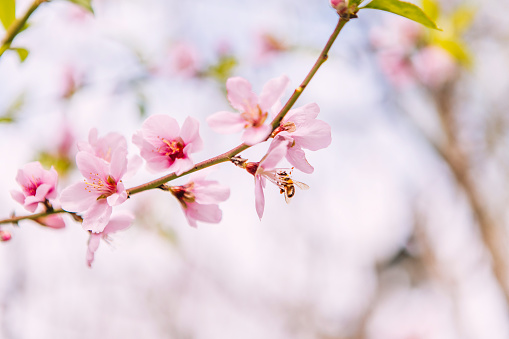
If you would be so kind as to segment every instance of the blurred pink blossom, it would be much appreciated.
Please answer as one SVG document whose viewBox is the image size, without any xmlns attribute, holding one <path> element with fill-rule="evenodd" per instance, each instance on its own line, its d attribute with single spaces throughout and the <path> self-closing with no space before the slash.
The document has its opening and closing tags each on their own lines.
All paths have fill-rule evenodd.
<svg viewBox="0 0 509 339">
<path fill-rule="evenodd" d="M 440 47 L 431 45 L 422 49 L 412 57 L 412 62 L 418 78 L 422 83 L 431 88 L 435 88 L 443 84 L 448 80 L 452 79 L 457 69 L 455 60 L 453 59 L 452 55 Z"/>
<path fill-rule="evenodd" d="M 414 83 L 415 77 L 414 70 L 411 62 L 410 61 L 409 56 L 405 55 L 398 50 L 382 50 L 377 55 L 378 62 L 381 70 L 392 84 L 397 87 L 400 88 L 407 86 Z"/>
<path fill-rule="evenodd" d="M 127 198 L 127 193 L 121 179 L 126 172 L 127 168 L 127 150 L 123 147 L 118 147 L 113 150 L 110 163 L 87 152 L 79 152 L 76 157 L 76 162 L 79 170 L 86 179 L 82 182 L 76 183 L 64 189 L 61 195 L 61 202 L 64 210 L 81 214 L 83 221 L 82 225 L 84 229 L 97 233 L 102 232 L 109 221 L 112 211 L 112 207 L 123 203 Z"/>
<path fill-rule="evenodd" d="M 203 147 L 203 142 L 199 134 L 199 122 L 195 118 L 189 117 L 186 119 L 181 130 L 176 120 L 169 116 L 165 115 L 153 115 L 143 122 L 141 129 L 134 134 L 132 140 L 140 149 L 141 156 L 147 161 L 148 168 L 153 171 L 163 171 L 167 170 L 172 171 L 179 175 L 193 167 L 193 163 L 188 154 L 200 151 Z"/>
<path fill-rule="evenodd" d="M 255 58 L 256 62 L 262 63 L 267 61 L 281 53 L 286 51 L 290 48 L 284 43 L 270 32 L 258 32 L 256 36 L 257 46 L 257 52 Z"/>
<path fill-rule="evenodd" d="M 199 54 L 196 48 L 191 44 L 181 40 L 171 47 L 165 59 L 159 62 L 152 69 L 153 73 L 163 76 L 173 76 L 177 75 L 185 77 L 195 77 L 199 72 Z"/>
<path fill-rule="evenodd" d="M 205 180 L 206 173 L 202 171 L 191 176 L 187 184 L 180 186 L 173 186 L 169 187 L 170 192 L 178 199 L 181 204 L 182 208 L 189 223 L 192 227 L 197 227 L 196 221 L 200 221 L 210 223 L 219 223 L 222 218 L 222 212 L 219 208 L 218 203 L 227 200 L 230 194 L 229 188 L 220 184 L 216 181 L 210 180 Z"/>
<path fill-rule="evenodd" d="M 326 122 L 316 119 L 320 111 L 319 107 L 315 102 L 301 107 L 290 110 L 281 122 L 279 127 L 273 132 L 274 138 L 271 145 L 271 148 L 277 147 L 278 143 L 284 143 L 289 146 L 285 157 L 293 166 L 305 173 L 312 173 L 315 169 L 307 162 L 303 148 L 315 151 L 329 146 L 331 142 L 331 128 Z"/>
<path fill-rule="evenodd" d="M 246 80 L 240 77 L 233 77 L 228 79 L 226 85 L 228 93 L 227 97 L 231 105 L 242 114 L 225 111 L 221 111 L 214 114 L 207 119 L 209 125 L 215 132 L 227 134 L 237 132 L 244 130 L 241 140 L 248 145 L 253 145 L 263 141 L 268 137 L 271 131 L 271 126 L 264 123 L 274 107 L 279 107 L 281 98 L 290 80 L 285 76 L 281 76 L 270 80 L 265 84 L 259 97 L 252 90 L 251 84 Z"/>
<path fill-rule="evenodd" d="M 57 193 L 56 188 L 58 176 L 57 172 L 52 166 L 50 170 L 45 170 L 39 162 L 32 162 L 22 166 L 24 167 L 17 172 L 16 180 L 21 187 L 23 191 L 11 191 L 11 197 L 25 207 L 29 211 L 33 213 L 37 208 L 39 203 L 43 203 L 47 200 L 57 198 Z"/>
<path fill-rule="evenodd" d="M 126 211 L 123 211 L 118 213 L 112 217 L 104 228 L 102 232 L 96 233 L 90 233 L 90 237 L 88 243 L 87 253 L 86 256 L 87 264 L 90 268 L 94 260 L 95 254 L 99 246 L 101 238 L 102 239 L 108 242 L 110 240 L 109 235 L 118 231 L 123 230 L 129 227 L 134 219 L 134 216 L 130 213 Z"/>
</svg>

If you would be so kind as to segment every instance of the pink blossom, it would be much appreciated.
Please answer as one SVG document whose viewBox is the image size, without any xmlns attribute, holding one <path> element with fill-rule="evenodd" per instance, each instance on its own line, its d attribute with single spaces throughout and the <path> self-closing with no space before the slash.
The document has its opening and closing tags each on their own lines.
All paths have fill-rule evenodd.
<svg viewBox="0 0 509 339">
<path fill-rule="evenodd" d="M 95 253 L 99 246 L 101 238 L 106 241 L 110 241 L 109 235 L 118 231 L 123 230 L 129 227 L 134 219 L 134 216 L 130 213 L 126 211 L 122 211 L 112 217 L 104 228 L 102 232 L 96 233 L 90 233 L 90 237 L 88 243 L 86 258 L 88 266 L 91 267 L 93 260 L 94 262 Z"/>
<path fill-rule="evenodd" d="M 109 133 L 103 137 L 99 138 L 98 133 L 96 128 L 92 128 L 89 133 L 88 142 L 79 142 L 77 144 L 79 151 L 89 153 L 109 163 L 111 162 L 111 157 L 114 149 L 118 147 L 127 149 L 127 142 L 124 136 L 118 133 L 112 132 Z M 124 177 L 130 177 L 135 174 L 142 164 L 142 160 L 139 156 L 135 155 L 128 158 L 127 171 Z"/>
<path fill-rule="evenodd" d="M 227 97 L 231 105 L 242 114 L 225 111 L 221 111 L 214 114 L 207 119 L 209 125 L 215 132 L 227 134 L 237 132 L 244 130 L 241 140 L 248 145 L 253 145 L 263 141 L 268 137 L 271 131 L 271 125 L 265 123 L 269 115 L 275 107 L 279 107 L 281 98 L 290 80 L 285 76 L 281 76 L 270 80 L 265 84 L 259 97 L 252 90 L 251 84 L 246 80 L 240 77 L 234 77 L 227 80 L 226 86 L 228 93 Z"/>
<path fill-rule="evenodd" d="M 179 75 L 190 77 L 195 76 L 198 72 L 199 56 L 198 58 L 199 53 L 194 46 L 188 43 L 184 42 L 180 42 L 172 48 L 170 55 L 172 73 L 181 74 Z"/>
<path fill-rule="evenodd" d="M 16 180 L 21 187 L 23 191 L 11 191 L 11 195 L 13 199 L 22 204 L 29 211 L 33 213 L 37 208 L 39 203 L 43 203 L 47 200 L 57 198 L 57 193 L 56 188 L 58 176 L 57 172 L 52 166 L 50 170 L 45 170 L 39 162 L 32 162 L 22 166 L 24 167 L 17 172 Z"/>
<path fill-rule="evenodd" d="M 0 241 L 5 242 L 11 240 L 11 236 L 12 237 L 10 232 L 4 230 L 0 230 Z"/>
<path fill-rule="evenodd" d="M 282 142 L 288 145 L 288 150 L 286 154 L 286 159 L 296 168 L 306 173 L 312 173 L 315 169 L 307 162 L 303 148 L 315 151 L 329 146 L 331 142 L 331 127 L 323 121 L 316 119 L 320 111 L 319 107 L 316 103 L 312 103 L 289 111 L 273 134 L 275 137 L 271 145 L 271 148 Z"/>
<path fill-rule="evenodd" d="M 284 193 L 286 202 L 289 203 L 295 192 L 295 185 L 303 189 L 307 189 L 308 185 L 292 180 L 291 175 L 291 169 L 283 168 L 275 168 L 280 161 L 287 153 L 289 141 L 282 140 L 273 147 L 269 148 L 268 153 L 264 156 L 260 162 L 256 162 L 244 163 L 245 160 L 234 162 L 237 166 L 245 168 L 248 172 L 254 176 L 255 182 L 255 204 L 257 213 L 260 219 L 262 218 L 264 210 L 265 200 L 263 191 L 266 184 L 266 179 L 275 185 L 280 189 L 280 193 Z"/>
<path fill-rule="evenodd" d="M 386 50 L 380 51 L 377 55 L 377 59 L 380 66 L 381 70 L 393 85 L 399 88 L 411 85 L 415 80 L 414 70 L 410 61 L 409 56 L 404 54 L 401 50 L 398 49 L 394 50 Z"/>
<path fill-rule="evenodd" d="M 189 182 L 182 186 L 171 186 L 167 189 L 180 201 L 181 205 L 189 224 L 193 227 L 197 227 L 196 221 L 200 221 L 210 223 L 219 223 L 222 218 L 222 212 L 219 208 L 218 203 L 227 200 L 230 194 L 229 188 L 220 184 L 216 181 L 210 180 L 205 180 L 205 175 L 202 171 L 191 176 Z"/>
<path fill-rule="evenodd" d="M 133 135 L 132 141 L 140 148 L 142 157 L 147 161 L 148 168 L 153 171 L 163 171 L 167 170 L 172 171 L 179 175 L 193 167 L 193 163 L 188 154 L 200 151 L 203 146 L 203 142 L 199 134 L 199 122 L 190 116 L 186 119 L 181 130 L 176 120 L 169 116 L 165 115 L 153 115 L 144 122 L 141 129 Z"/>
<path fill-rule="evenodd" d="M 76 162 L 79 170 L 86 179 L 82 182 L 77 183 L 65 188 L 61 195 L 61 202 L 64 210 L 81 214 L 83 221 L 83 228 L 96 233 L 102 232 L 107 224 L 112 212 L 112 207 L 123 203 L 127 198 L 127 193 L 121 180 L 127 169 L 127 150 L 122 147 L 117 147 L 112 153 L 110 163 L 87 152 L 79 152 L 76 157 Z"/>
</svg>

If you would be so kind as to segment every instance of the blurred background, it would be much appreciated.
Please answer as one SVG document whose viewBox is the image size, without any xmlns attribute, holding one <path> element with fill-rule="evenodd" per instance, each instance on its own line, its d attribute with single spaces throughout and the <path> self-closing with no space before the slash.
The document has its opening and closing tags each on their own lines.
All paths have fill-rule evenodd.
<svg viewBox="0 0 509 339">
<path fill-rule="evenodd" d="M 306 154 L 315 171 L 311 176 L 295 170 L 294 179 L 310 185 L 310 191 L 299 191 L 288 206 L 276 187 L 267 185 L 265 216 L 260 222 L 255 212 L 253 177 L 229 163 L 221 164 L 208 177 L 231 187 L 231 198 L 220 206 L 224 214 L 221 224 L 200 223 L 197 229 L 188 226 L 178 201 L 163 191 L 142 192 L 121 206 L 138 216 L 130 229 L 112 235 L 109 243 L 102 242 L 91 270 L 85 262 L 88 233 L 66 215 L 66 228 L 57 230 L 28 221 L 1 227 L 12 234 L 12 240 L 0 244 L 0 338 L 295 338 L 346 339 L 509 338 L 509 252 L 507 248 L 509 165 L 509 44 L 508 2 L 494 1 L 427 1 L 421 4 L 444 31 L 432 31 L 389 13 L 365 9 L 343 28 L 327 60 L 294 107 L 315 102 L 321 107 L 319 118 L 332 126 L 332 143 L 328 148 Z M 97 127 L 100 137 L 110 132 L 121 132 L 128 140 L 151 114 L 169 114 L 182 123 L 188 115 L 198 118 L 205 149 L 192 157 L 196 163 L 239 145 L 240 135 L 217 135 L 206 125 L 205 118 L 219 110 L 232 110 L 225 96 L 225 81 L 230 75 L 248 78 L 257 94 L 267 80 L 286 74 L 295 89 L 306 76 L 339 18 L 327 1 L 249 0 L 91 0 L 95 15 L 68 1 L 43 3 L 29 20 L 30 26 L 16 37 L 12 46 L 23 49 L 6 51 L 0 60 L 0 218 L 28 213 L 10 197 L 10 190 L 18 189 L 15 177 L 18 169 L 34 159 L 59 170 L 59 190 L 81 178 L 74 165 L 77 141 L 87 140 L 89 129 Z M 132 187 L 158 177 L 143 168 L 125 186 Z M 263 143 L 241 154 L 252 161 L 259 161 L 269 146 Z M 16 15 L 23 15 L 31 1 L 16 0 Z M 139 149 L 130 145 L 130 154 L 137 154 Z"/>
</svg>

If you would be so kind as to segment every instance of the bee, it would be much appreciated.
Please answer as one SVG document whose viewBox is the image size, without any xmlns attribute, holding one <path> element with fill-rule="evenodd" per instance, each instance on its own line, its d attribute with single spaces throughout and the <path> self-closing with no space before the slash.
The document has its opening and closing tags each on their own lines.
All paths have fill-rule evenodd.
<svg viewBox="0 0 509 339">
<path fill-rule="evenodd" d="M 291 177 L 291 171 L 283 170 L 279 170 L 276 174 L 277 180 L 277 184 L 280 189 L 280 193 L 282 194 L 284 193 L 286 203 L 290 203 L 291 199 L 295 194 L 295 186 L 299 187 L 300 189 L 305 190 L 309 189 L 309 186 L 301 182 L 293 180 Z"/>
</svg>

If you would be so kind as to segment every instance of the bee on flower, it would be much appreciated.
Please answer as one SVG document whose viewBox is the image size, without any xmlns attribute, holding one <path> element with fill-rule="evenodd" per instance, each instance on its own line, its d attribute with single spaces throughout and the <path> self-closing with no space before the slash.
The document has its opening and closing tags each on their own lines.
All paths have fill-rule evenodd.
<svg viewBox="0 0 509 339">
<path fill-rule="evenodd" d="M 283 142 L 270 149 L 268 153 L 262 158 L 260 162 L 247 162 L 247 160 L 237 157 L 232 158 L 231 162 L 237 166 L 242 168 L 254 176 L 255 182 L 255 204 L 257 213 L 260 219 L 263 217 L 265 203 L 264 190 L 267 180 L 274 184 L 280 189 L 280 193 L 285 195 L 286 202 L 289 203 L 291 199 L 295 194 L 295 186 L 305 190 L 309 189 L 309 186 L 301 182 L 292 179 L 292 169 L 276 168 L 277 165 L 287 153 L 288 147 L 287 143 Z"/>
</svg>

